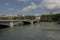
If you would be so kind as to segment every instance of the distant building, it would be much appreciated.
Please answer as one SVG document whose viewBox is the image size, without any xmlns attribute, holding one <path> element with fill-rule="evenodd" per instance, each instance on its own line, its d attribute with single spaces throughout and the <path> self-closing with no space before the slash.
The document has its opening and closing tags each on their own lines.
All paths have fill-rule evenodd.
<svg viewBox="0 0 60 40">
<path fill-rule="evenodd" d="M 40 20 L 40 16 L 35 16 L 35 20 Z"/>
<path fill-rule="evenodd" d="M 40 20 L 41 19 L 39 14 L 35 14 L 34 17 L 35 15 L 35 20 Z"/>
<path fill-rule="evenodd" d="M 22 14 L 18 14 L 18 16 L 26 16 L 24 15 L 21 13 Z"/>
</svg>

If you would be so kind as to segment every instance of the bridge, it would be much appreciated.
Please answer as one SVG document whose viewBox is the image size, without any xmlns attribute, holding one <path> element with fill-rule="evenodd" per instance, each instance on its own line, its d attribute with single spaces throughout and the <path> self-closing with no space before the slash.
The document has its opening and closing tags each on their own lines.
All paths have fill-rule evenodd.
<svg viewBox="0 0 60 40">
<path fill-rule="evenodd" d="M 30 24 L 34 24 L 34 22 L 38 22 L 38 20 L 0 20 L 0 25 L 4 25 L 9 27 L 13 27 L 14 25 L 23 24 L 27 24 L 25 23 Z"/>
</svg>

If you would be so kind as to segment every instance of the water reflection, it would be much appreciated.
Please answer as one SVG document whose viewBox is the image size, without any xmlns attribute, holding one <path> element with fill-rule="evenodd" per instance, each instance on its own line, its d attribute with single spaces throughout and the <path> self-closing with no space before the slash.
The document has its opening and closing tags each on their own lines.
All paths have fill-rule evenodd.
<svg viewBox="0 0 60 40">
<path fill-rule="evenodd" d="M 49 22 L 45 23 L 41 22 L 43 23 L 31 25 L 22 25 L 11 28 L 1 29 L 0 32 L 0 40 L 60 40 L 60 25 L 53 23 L 47 23 Z"/>
</svg>

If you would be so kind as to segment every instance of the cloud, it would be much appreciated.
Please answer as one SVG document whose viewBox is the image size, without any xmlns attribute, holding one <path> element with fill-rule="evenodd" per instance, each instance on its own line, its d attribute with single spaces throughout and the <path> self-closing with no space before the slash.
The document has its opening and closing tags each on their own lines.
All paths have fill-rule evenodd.
<svg viewBox="0 0 60 40">
<path fill-rule="evenodd" d="M 5 3 L 5 5 L 8 5 L 8 3 Z"/>
<path fill-rule="evenodd" d="M 33 9 L 36 9 L 38 6 L 34 3 L 31 4 L 31 5 L 24 8 L 23 9 L 22 11 L 25 12 L 27 12 Z"/>
<path fill-rule="evenodd" d="M 25 2 L 29 2 L 31 0 L 16 0 L 20 2 L 21 1 Z"/>
<path fill-rule="evenodd" d="M 41 4 L 39 6 L 46 9 L 60 9 L 60 0 L 43 0 Z"/>
</svg>

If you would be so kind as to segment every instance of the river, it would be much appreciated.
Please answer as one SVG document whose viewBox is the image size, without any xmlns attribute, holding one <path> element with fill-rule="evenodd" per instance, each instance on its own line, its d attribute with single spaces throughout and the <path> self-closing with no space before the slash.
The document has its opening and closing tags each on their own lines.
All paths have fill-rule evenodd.
<svg viewBox="0 0 60 40">
<path fill-rule="evenodd" d="M 25 25 L 15 26 L 11 28 L 8 28 L 0 29 L 0 40 L 60 40 L 60 24 L 48 23 L 47 21 L 46 23 L 42 22 L 43 23 L 30 25 Z"/>
</svg>

